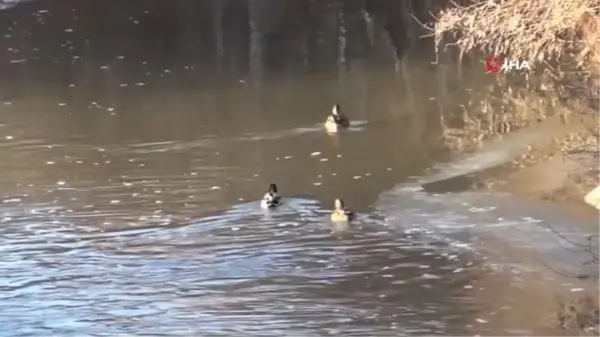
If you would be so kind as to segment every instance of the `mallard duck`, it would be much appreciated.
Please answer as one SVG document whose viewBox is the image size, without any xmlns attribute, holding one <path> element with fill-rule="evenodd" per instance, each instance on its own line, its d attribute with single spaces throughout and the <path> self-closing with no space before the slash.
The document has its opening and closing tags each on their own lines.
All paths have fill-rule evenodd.
<svg viewBox="0 0 600 337">
<path fill-rule="evenodd" d="M 261 201 L 261 207 L 265 209 L 275 208 L 281 204 L 281 196 L 279 195 L 277 185 L 273 183 L 271 183 L 269 187 L 268 192 L 264 195 L 262 200 Z"/>
<path fill-rule="evenodd" d="M 332 113 L 328 117 L 325 123 L 325 128 L 330 132 L 336 132 L 340 128 L 348 128 L 350 125 L 349 119 L 342 113 L 339 104 L 334 104 L 332 109 Z"/>
<path fill-rule="evenodd" d="M 345 204 L 343 200 L 339 198 L 337 198 L 334 202 L 334 209 L 332 212 L 331 216 L 331 220 L 334 222 L 349 222 L 355 219 L 355 213 L 351 210 L 345 207 Z"/>
</svg>

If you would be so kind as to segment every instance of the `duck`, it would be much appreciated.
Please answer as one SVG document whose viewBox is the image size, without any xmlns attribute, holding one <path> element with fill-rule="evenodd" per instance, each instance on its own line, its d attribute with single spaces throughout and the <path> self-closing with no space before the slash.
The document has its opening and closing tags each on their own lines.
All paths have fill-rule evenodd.
<svg viewBox="0 0 600 337">
<path fill-rule="evenodd" d="M 264 195 L 261 201 L 261 207 L 264 209 L 271 209 L 281 205 L 281 196 L 279 195 L 277 185 L 273 183 L 272 182 L 269 186 L 267 193 Z"/>
<path fill-rule="evenodd" d="M 333 223 L 340 222 L 349 222 L 355 219 L 355 212 L 345 207 L 345 202 L 340 198 L 334 199 L 334 208 L 331 215 L 331 219 Z"/>
<path fill-rule="evenodd" d="M 341 128 L 348 128 L 350 125 L 350 121 L 341 111 L 339 104 L 334 104 L 332 109 L 332 113 L 328 117 L 325 123 L 325 128 L 330 132 L 337 132 Z"/>
</svg>

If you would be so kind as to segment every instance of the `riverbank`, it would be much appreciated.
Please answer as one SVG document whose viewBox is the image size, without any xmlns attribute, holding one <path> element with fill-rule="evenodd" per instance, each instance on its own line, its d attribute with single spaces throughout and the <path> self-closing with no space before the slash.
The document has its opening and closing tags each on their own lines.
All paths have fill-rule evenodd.
<svg viewBox="0 0 600 337">
<path fill-rule="evenodd" d="M 599 184 L 598 152 L 599 146 L 598 114 L 589 108 L 585 108 L 580 105 L 570 107 L 562 104 L 552 107 L 548 103 L 546 107 L 534 106 L 528 103 L 545 100 L 532 92 L 529 102 L 523 102 L 519 108 L 509 107 L 510 122 L 498 123 L 491 128 L 480 128 L 487 117 L 470 111 L 468 115 L 477 117 L 472 123 L 478 127 L 446 128 L 443 139 L 445 146 L 456 154 L 459 161 L 472 155 L 488 154 L 495 158 L 492 162 L 486 163 L 479 161 L 478 167 L 462 173 L 468 178 L 462 180 L 460 189 L 490 189 L 528 198 L 565 203 L 575 210 L 589 216 L 598 217 L 598 210 L 585 202 L 585 196 Z M 457 179 L 450 178 L 448 182 L 454 185 Z M 431 183 L 432 188 L 438 188 Z M 447 188 L 445 183 L 441 188 Z"/>
<path fill-rule="evenodd" d="M 599 150 L 598 131 L 598 115 L 573 116 L 568 122 L 557 116 L 555 121 L 550 121 L 539 128 L 547 137 L 541 137 L 515 156 L 513 160 L 482 175 L 480 179 L 479 187 L 505 192 L 524 197 L 568 204 L 576 211 L 588 215 L 597 217 L 597 210 L 587 204 L 584 200 L 585 196 L 599 184 L 598 154 Z M 528 127 L 518 132 L 529 132 Z"/>
<path fill-rule="evenodd" d="M 585 202 L 585 196 L 599 184 L 598 155 L 598 115 L 579 115 L 571 120 L 544 127 L 551 139 L 542 140 L 535 142 L 513 160 L 483 175 L 478 185 L 482 188 L 505 192 L 526 198 L 556 202 L 568 205 L 575 214 L 587 217 L 598 218 L 598 210 Z M 590 275 L 582 275 L 590 280 L 586 287 L 586 291 L 580 294 L 563 294 L 558 296 L 556 313 L 549 317 L 548 324 L 573 334 L 598 335 L 600 328 L 598 318 L 599 298 L 597 290 L 597 268 L 583 268 L 589 271 Z M 599 258 L 596 254 L 597 237 L 589 239 L 590 246 L 581 248 L 590 250 L 590 263 L 597 267 Z"/>
<path fill-rule="evenodd" d="M 584 200 L 586 194 L 598 186 L 598 114 L 600 49 L 597 42 L 600 36 L 600 25 L 597 20 L 600 9 L 596 0 L 571 0 L 549 3 L 542 1 L 522 1 L 500 2 L 477 0 L 470 0 L 457 3 L 441 11 L 432 30 L 436 38 L 436 45 L 440 51 L 452 44 L 461 55 L 468 55 L 474 51 L 520 60 L 529 60 L 537 69 L 538 79 L 534 81 L 526 80 L 525 87 L 519 86 L 516 92 L 507 82 L 500 85 L 502 98 L 471 109 L 468 113 L 475 118 L 476 128 L 463 137 L 449 136 L 447 142 L 452 149 L 463 148 L 485 147 L 486 139 L 494 138 L 499 131 L 503 133 L 517 128 L 519 132 L 531 132 L 531 126 L 546 135 L 528 145 L 526 149 L 512 154 L 512 161 L 493 170 L 492 174 L 482 178 L 481 185 L 527 197 L 562 202 L 584 209 L 591 208 Z M 492 120 L 491 135 L 482 133 L 481 124 L 485 119 Z M 492 106 L 501 106 L 503 111 L 489 113 L 481 112 Z M 548 116 L 559 120 L 563 123 L 553 123 L 546 120 Z M 536 36 L 536 43 L 531 43 L 531 36 Z"/>
<path fill-rule="evenodd" d="M 560 113 L 540 121 L 532 121 L 512 132 L 482 136 L 477 136 L 464 130 L 447 130 L 448 145 L 465 163 L 474 158 L 482 159 L 480 168 L 465 174 L 434 182 L 426 187 L 445 189 L 449 186 L 460 185 L 460 190 L 464 188 L 502 192 L 529 199 L 556 202 L 567 205 L 574 215 L 594 219 L 598 219 L 598 210 L 584 202 L 585 195 L 599 184 L 599 166 L 598 113 L 584 109 L 566 114 Z M 598 323 L 598 294 L 597 289 L 598 273 L 597 236 L 589 238 L 589 245 L 583 246 L 576 245 L 575 249 L 589 253 L 589 264 L 581 264 L 581 274 L 566 277 L 565 282 L 584 281 L 583 292 L 555 294 L 549 302 L 555 304 L 556 310 L 550 312 L 546 325 L 553 328 L 557 328 L 571 334 L 597 335 L 600 330 Z M 482 161 L 489 156 L 503 158 L 504 163 L 487 165 Z"/>
</svg>

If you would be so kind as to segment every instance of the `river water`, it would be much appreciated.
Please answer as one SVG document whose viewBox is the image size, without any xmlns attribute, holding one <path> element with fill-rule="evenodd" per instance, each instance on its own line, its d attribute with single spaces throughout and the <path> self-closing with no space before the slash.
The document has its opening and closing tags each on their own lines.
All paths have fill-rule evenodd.
<svg viewBox="0 0 600 337">
<path fill-rule="evenodd" d="M 555 294 L 580 290 L 576 281 L 551 271 L 540 260 L 552 261 L 557 268 L 573 266 L 587 257 L 565 249 L 549 229 L 551 225 L 579 240 L 586 238 L 578 229 L 596 220 L 574 218 L 557 205 L 528 202 L 508 196 L 468 192 L 436 195 L 420 192 L 419 182 L 436 172 L 451 172 L 450 157 L 440 146 L 440 109 L 462 103 L 457 98 L 441 105 L 437 69 L 421 56 L 407 58 L 402 76 L 387 64 L 362 61 L 348 71 L 292 72 L 272 71 L 260 84 L 232 71 L 225 77 L 214 74 L 215 64 L 177 50 L 173 58 L 131 40 L 131 30 L 120 35 L 77 35 L 78 30 L 93 25 L 77 16 L 81 8 L 69 2 L 40 1 L 0 13 L 4 30 L 3 86 L 0 92 L 0 198 L 0 336 L 66 335 L 70 336 L 135 335 L 272 336 L 374 336 L 438 334 L 556 334 L 543 320 L 554 314 Z M 360 214 L 355 228 L 344 235 L 332 235 L 328 214 L 334 197 L 341 197 Z M 338 101 L 355 124 L 349 131 L 333 136 L 324 133 L 321 124 L 333 103 Z M 270 182 L 277 182 L 286 202 L 279 210 L 264 212 L 257 203 Z M 112 14 L 113 26 L 135 24 L 140 17 Z M 476 69 L 471 71 L 471 89 L 485 84 Z M 72 14 L 72 21 L 60 19 L 52 20 L 53 10 Z M 155 8 L 132 7 L 139 15 L 152 15 Z"/>
</svg>

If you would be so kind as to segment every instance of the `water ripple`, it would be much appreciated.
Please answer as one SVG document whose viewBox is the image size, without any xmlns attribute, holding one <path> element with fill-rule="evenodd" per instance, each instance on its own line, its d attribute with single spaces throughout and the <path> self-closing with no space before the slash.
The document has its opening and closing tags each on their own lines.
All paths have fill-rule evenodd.
<svg viewBox="0 0 600 337">
<path fill-rule="evenodd" d="M 102 326 L 106 333 L 127 333 L 133 331 L 149 331 L 172 334 L 185 331 L 199 333 L 243 331 L 252 335 L 275 335 L 275 331 L 301 333 L 310 328 L 327 330 L 327 326 L 348 327 L 351 336 L 366 332 L 361 326 L 378 320 L 366 318 L 381 315 L 382 307 L 399 307 L 390 322 L 412 315 L 411 297 L 405 298 L 402 305 L 394 300 L 409 290 L 403 288 L 440 282 L 453 268 L 440 268 L 454 263 L 435 252 L 435 247 L 418 241 L 380 231 L 366 231 L 344 239 L 332 236 L 328 226 L 278 226 L 283 223 L 304 223 L 299 213 L 320 211 L 317 202 L 301 199 L 288 201 L 296 206 L 268 216 L 253 203 L 238 205 L 220 214 L 172 227 L 154 225 L 97 232 L 83 231 L 77 223 L 83 214 L 70 214 L 54 224 L 52 213 L 40 207 L 36 213 L 38 225 L 20 226 L 18 218 L 29 216 L 31 212 L 11 213 L 13 220 L 0 228 L 11 239 L 2 246 L 3 255 L 11 257 L 0 262 L 0 272 L 7 275 L 0 284 L 3 294 L 0 310 L 11 308 L 12 323 L 6 323 L 8 328 L 19 326 L 22 334 L 77 331 L 84 334 Z M 427 267 L 413 260 L 427 252 L 441 259 Z M 157 321 L 166 319 L 170 322 L 168 331 L 157 327 Z M 383 225 L 372 220 L 362 225 L 376 227 Z M 269 320 L 269 329 L 261 327 L 263 320 Z M 38 328 L 27 331 L 21 327 L 28 325 Z"/>
</svg>

